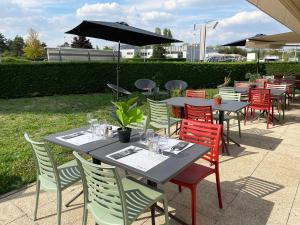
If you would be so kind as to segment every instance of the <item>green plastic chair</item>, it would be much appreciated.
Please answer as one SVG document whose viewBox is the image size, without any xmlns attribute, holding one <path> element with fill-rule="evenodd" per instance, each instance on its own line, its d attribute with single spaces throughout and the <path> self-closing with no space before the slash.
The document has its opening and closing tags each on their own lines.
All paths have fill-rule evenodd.
<svg viewBox="0 0 300 225">
<path fill-rule="evenodd" d="M 159 129 L 164 129 L 166 134 L 166 130 L 169 137 L 170 135 L 170 130 L 171 126 L 176 125 L 183 119 L 179 118 L 175 118 L 170 116 L 169 109 L 166 103 L 161 101 L 154 101 L 150 99 L 147 99 L 149 106 L 149 117 L 148 126 L 150 126 Z"/>
<path fill-rule="evenodd" d="M 160 190 L 149 187 L 133 178 L 126 177 L 121 179 L 116 167 L 101 163 L 101 165 L 95 164 L 88 161 L 83 158 L 77 153 L 73 152 L 76 158 L 82 175 L 82 179 L 84 194 L 84 202 L 83 225 L 87 224 L 88 211 L 92 214 L 97 224 L 102 225 L 127 225 L 131 224 L 144 212 L 158 201 L 162 201 L 164 207 L 166 224 L 168 224 L 168 209 L 167 200 L 164 193 Z"/>
<path fill-rule="evenodd" d="M 128 127 L 134 129 L 141 130 L 145 131 L 147 127 L 147 121 L 148 117 L 147 116 L 143 116 L 143 118 L 141 122 L 136 123 L 132 123 L 126 127 Z"/>
<path fill-rule="evenodd" d="M 36 167 L 37 174 L 35 207 L 34 214 L 34 221 L 37 220 L 37 213 L 39 198 L 40 189 L 44 189 L 42 190 L 49 192 L 57 191 L 57 225 L 61 224 L 62 197 L 62 191 L 73 184 L 77 182 L 81 179 L 81 175 L 75 159 L 62 165 L 57 167 L 57 166 L 49 149 L 44 142 L 36 142 L 30 139 L 27 133 L 25 133 L 24 136 L 27 142 L 29 142 L 32 148 L 34 155 Z"/>
<path fill-rule="evenodd" d="M 219 93 L 219 94 L 224 93 L 235 93 L 235 91 L 234 87 L 222 87 L 218 89 Z"/>
<path fill-rule="evenodd" d="M 236 115 L 230 115 L 230 113 L 226 113 L 224 116 L 224 120 L 226 121 L 227 125 L 227 144 L 229 144 L 229 121 L 233 119 L 237 120 L 238 122 L 239 136 L 241 139 L 241 131 L 240 120 L 241 120 L 240 116 L 241 112 L 236 112 Z M 222 99 L 222 100 L 237 101 L 241 101 L 241 93 L 230 93 L 220 92 L 219 94 L 221 95 Z"/>
</svg>

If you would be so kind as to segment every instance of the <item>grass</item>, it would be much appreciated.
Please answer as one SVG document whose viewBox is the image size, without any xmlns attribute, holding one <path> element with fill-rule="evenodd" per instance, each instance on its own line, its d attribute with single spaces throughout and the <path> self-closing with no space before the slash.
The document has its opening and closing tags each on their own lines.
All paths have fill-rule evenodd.
<svg viewBox="0 0 300 225">
<path fill-rule="evenodd" d="M 0 99 L 0 168 L 0 195 L 12 190 L 19 188 L 35 180 L 36 172 L 31 148 L 25 141 L 23 137 L 25 131 L 35 140 L 40 140 L 46 135 L 86 125 L 86 113 L 91 112 L 98 118 L 116 124 L 111 115 L 111 111 L 112 107 L 111 102 L 112 98 L 111 94 L 89 94 L 87 95 L 77 95 L 59 96 L 13 99 L 6 100 Z M 60 164 L 71 159 L 72 157 L 71 151 L 54 145 L 50 145 L 52 151 L 56 161 Z M 142 102 L 141 107 L 146 114 L 145 98 L 141 98 Z M 212 89 L 207 91 L 210 97 L 216 93 L 216 90 Z"/>
</svg>

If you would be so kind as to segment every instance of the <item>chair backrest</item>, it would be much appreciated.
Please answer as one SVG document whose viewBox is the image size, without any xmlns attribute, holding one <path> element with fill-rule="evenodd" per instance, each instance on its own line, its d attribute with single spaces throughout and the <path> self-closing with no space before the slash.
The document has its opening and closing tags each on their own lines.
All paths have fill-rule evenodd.
<svg viewBox="0 0 300 225">
<path fill-rule="evenodd" d="M 219 158 L 219 149 L 222 126 L 223 125 L 217 124 L 212 124 L 198 121 L 194 120 L 183 119 L 181 125 L 179 137 L 179 139 L 193 143 L 206 146 L 210 148 L 210 152 L 202 158 L 212 163 L 218 162 Z"/>
<path fill-rule="evenodd" d="M 118 89 L 118 92 L 122 94 L 129 95 L 132 93 L 123 88 L 119 86 L 117 89 L 117 86 L 114 84 L 112 84 L 108 83 L 107 86 L 115 93 L 116 93 Z"/>
<path fill-rule="evenodd" d="M 260 106 L 261 107 L 270 108 L 271 102 L 271 96 L 270 89 L 250 89 L 249 92 L 249 101 L 251 104 L 252 105 Z"/>
<path fill-rule="evenodd" d="M 265 79 L 270 80 L 270 79 L 274 79 L 274 75 L 267 75 L 262 77 Z"/>
<path fill-rule="evenodd" d="M 147 116 L 143 116 L 143 118 L 141 122 L 136 123 L 132 123 L 126 127 L 128 127 L 133 129 L 142 130 L 146 130 L 147 126 L 147 118 L 148 118 Z"/>
<path fill-rule="evenodd" d="M 287 90 L 287 85 L 285 84 L 279 84 L 267 83 L 266 86 L 267 89 L 274 89 L 283 90 Z"/>
<path fill-rule="evenodd" d="M 268 81 L 267 79 L 263 79 L 259 78 L 261 79 L 256 79 L 255 83 L 256 81 L 256 88 L 259 88 L 257 87 L 261 88 L 265 88 L 265 86 Z"/>
<path fill-rule="evenodd" d="M 206 96 L 206 90 L 186 90 L 185 95 L 187 97 L 202 98 L 204 98 L 205 100 Z"/>
<path fill-rule="evenodd" d="M 56 183 L 58 188 L 60 188 L 60 181 L 58 175 L 57 167 L 55 162 L 49 150 L 45 144 L 46 143 L 40 142 L 36 142 L 30 139 L 27 133 L 25 133 L 24 136 L 25 140 L 31 145 L 34 155 L 35 162 L 37 170 L 37 176 L 41 176 L 43 179 L 53 183 Z"/>
<path fill-rule="evenodd" d="M 99 206 L 102 210 L 102 214 L 109 214 L 115 217 L 123 218 L 124 224 L 128 224 L 128 212 L 126 202 L 125 195 L 121 179 L 116 168 L 112 166 L 105 164 L 98 165 L 90 162 L 81 157 L 77 152 L 72 152 L 76 158 L 79 168 L 81 172 L 84 194 L 84 201 L 93 203 Z"/>
<path fill-rule="evenodd" d="M 191 119 L 203 122 L 209 123 L 213 123 L 213 118 L 212 107 L 210 106 L 195 106 L 187 104 L 185 104 L 184 109 L 185 115 L 185 119 Z"/>
<path fill-rule="evenodd" d="M 237 101 L 241 101 L 241 93 L 232 93 L 220 92 L 219 94 L 221 95 L 222 99 L 222 100 Z"/>
<path fill-rule="evenodd" d="M 234 83 L 234 87 L 237 88 L 250 88 L 250 83 L 246 81 L 235 81 Z"/>
<path fill-rule="evenodd" d="M 166 103 L 165 102 L 150 100 L 152 99 L 147 99 L 149 106 L 149 121 L 154 122 L 160 123 L 161 121 L 165 121 L 170 119 L 169 114 L 169 109 Z"/>
<path fill-rule="evenodd" d="M 222 87 L 218 89 L 219 93 L 219 94 L 224 93 L 235 93 L 235 91 L 234 87 Z"/>
<path fill-rule="evenodd" d="M 168 81 L 165 85 L 166 90 L 172 91 L 170 90 L 176 89 L 185 90 L 188 86 L 188 85 L 185 81 L 179 80 L 170 80 L 172 81 Z"/>
<path fill-rule="evenodd" d="M 142 90 L 146 90 L 151 91 L 152 89 L 156 87 L 156 83 L 153 81 L 149 79 L 138 79 L 140 80 L 136 80 L 134 84 L 135 84 L 135 87 Z"/>
</svg>

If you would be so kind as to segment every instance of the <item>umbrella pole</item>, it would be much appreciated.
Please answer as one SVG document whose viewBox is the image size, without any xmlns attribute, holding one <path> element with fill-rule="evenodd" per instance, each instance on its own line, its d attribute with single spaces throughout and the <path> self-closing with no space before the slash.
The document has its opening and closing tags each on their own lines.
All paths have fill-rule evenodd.
<svg viewBox="0 0 300 225">
<path fill-rule="evenodd" d="M 117 102 L 119 98 L 119 78 L 120 64 L 119 66 L 120 62 L 120 40 L 118 43 L 118 51 L 117 55 L 118 53 L 117 64 Z"/>
<path fill-rule="evenodd" d="M 258 49 L 258 53 L 257 56 L 258 54 L 257 59 L 257 74 L 259 74 L 259 63 L 260 53 L 260 49 Z"/>
</svg>

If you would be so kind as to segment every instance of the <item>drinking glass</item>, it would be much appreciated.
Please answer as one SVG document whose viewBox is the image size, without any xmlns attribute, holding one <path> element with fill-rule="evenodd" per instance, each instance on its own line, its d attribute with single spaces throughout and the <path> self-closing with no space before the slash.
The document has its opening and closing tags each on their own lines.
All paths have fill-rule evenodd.
<svg viewBox="0 0 300 225">
<path fill-rule="evenodd" d="M 146 138 L 146 133 L 144 131 L 140 131 L 138 132 L 139 136 L 139 140 L 140 144 L 146 145 L 146 141 L 147 143 Z"/>
<path fill-rule="evenodd" d="M 159 139 L 158 146 L 159 144 L 159 151 L 162 155 L 165 149 L 166 150 L 168 146 L 168 138 L 164 136 L 160 136 Z"/>
<path fill-rule="evenodd" d="M 146 134 L 146 145 L 149 145 L 152 140 L 154 137 L 154 130 L 152 129 L 147 129 L 146 132 L 145 136 Z"/>
<path fill-rule="evenodd" d="M 90 125 L 91 124 L 91 120 L 95 119 L 94 118 L 93 114 L 91 113 L 87 113 L 86 116 L 87 121 Z"/>
</svg>

